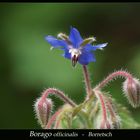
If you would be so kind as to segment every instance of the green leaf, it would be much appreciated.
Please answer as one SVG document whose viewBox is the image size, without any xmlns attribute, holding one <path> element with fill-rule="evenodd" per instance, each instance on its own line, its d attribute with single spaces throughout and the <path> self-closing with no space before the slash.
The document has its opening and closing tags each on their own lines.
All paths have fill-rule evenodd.
<svg viewBox="0 0 140 140">
<path fill-rule="evenodd" d="M 118 106 L 117 104 L 118 108 L 119 115 L 121 119 L 121 128 L 124 129 L 136 129 L 140 128 L 140 124 L 134 120 L 134 119 L 131 114 L 127 109 L 127 108 L 122 106 L 122 105 L 119 104 Z"/>
</svg>

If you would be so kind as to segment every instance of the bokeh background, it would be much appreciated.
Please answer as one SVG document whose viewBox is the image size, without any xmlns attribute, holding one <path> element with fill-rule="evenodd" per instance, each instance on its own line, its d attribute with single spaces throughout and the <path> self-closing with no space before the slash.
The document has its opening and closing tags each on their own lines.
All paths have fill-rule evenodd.
<svg viewBox="0 0 140 140">
<path fill-rule="evenodd" d="M 102 51 L 96 51 L 95 54 L 97 61 L 89 65 L 89 70 L 91 74 L 92 84 L 94 86 L 107 75 L 115 70 L 124 69 L 122 70 L 127 70 L 140 79 L 140 4 L 136 3 L 82 3 L 6 3 L 0 3 L 0 128 L 5 129 L 9 128 L 13 129 L 30 128 L 40 128 L 34 116 L 33 107 L 34 102 L 45 88 L 51 87 L 55 87 L 63 91 L 76 102 L 78 103 L 82 102 L 85 96 L 85 92 L 81 66 L 78 64 L 76 68 L 72 68 L 70 61 L 61 57 L 62 51 L 55 49 L 50 52 L 50 45 L 45 41 L 44 37 L 47 35 L 52 35 L 56 36 L 59 32 L 63 32 L 69 35 L 70 26 L 72 25 L 78 29 L 83 37 L 95 36 L 97 40 L 97 43 L 101 43 L 108 42 L 108 46 Z M 117 101 L 127 107 L 131 112 L 136 121 L 140 122 L 140 108 L 134 109 L 130 106 L 121 91 L 123 79 L 119 79 L 115 82 L 113 82 L 103 90 L 109 91 Z M 51 97 L 54 101 L 54 110 L 63 103 L 57 98 L 53 96 Z"/>
</svg>

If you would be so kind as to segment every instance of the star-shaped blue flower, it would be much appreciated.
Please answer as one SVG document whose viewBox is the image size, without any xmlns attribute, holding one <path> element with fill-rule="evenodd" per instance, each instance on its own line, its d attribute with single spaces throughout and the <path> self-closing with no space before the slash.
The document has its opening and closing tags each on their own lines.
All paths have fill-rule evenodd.
<svg viewBox="0 0 140 140">
<path fill-rule="evenodd" d="M 96 49 L 102 49 L 108 44 L 106 43 L 95 45 L 90 44 L 94 41 L 95 41 L 95 38 L 93 37 L 88 38 L 83 40 L 79 32 L 76 28 L 71 27 L 70 31 L 70 35 L 68 36 L 62 33 L 58 34 L 58 39 L 54 37 L 49 35 L 45 37 L 45 38 L 52 47 L 57 48 L 58 48 L 64 51 L 64 52 L 63 56 L 68 59 L 71 59 L 72 61 L 72 65 L 75 66 L 77 62 L 78 62 L 83 65 L 87 65 L 91 62 L 95 62 L 96 60 L 93 53 Z"/>
</svg>

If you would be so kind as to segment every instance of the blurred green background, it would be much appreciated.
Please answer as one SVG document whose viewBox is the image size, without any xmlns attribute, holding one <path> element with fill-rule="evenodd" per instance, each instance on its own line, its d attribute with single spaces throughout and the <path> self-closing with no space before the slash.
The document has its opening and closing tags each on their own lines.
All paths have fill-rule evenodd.
<svg viewBox="0 0 140 140">
<path fill-rule="evenodd" d="M 43 39 L 47 35 L 52 35 L 56 36 L 59 32 L 63 32 L 69 35 L 70 26 L 72 25 L 78 29 L 83 37 L 95 36 L 97 40 L 97 43 L 101 43 L 108 42 L 108 46 L 102 51 L 96 51 L 95 53 L 97 61 L 89 65 L 92 81 L 93 87 L 112 71 L 120 69 L 127 70 L 140 79 L 140 4 L 136 3 L 135 4 L 131 3 L 86 3 L 31 3 L 0 3 L 0 128 L 40 128 L 34 116 L 33 107 L 34 102 L 45 88 L 51 87 L 55 87 L 63 91 L 76 102 L 78 103 L 82 102 L 85 96 L 85 92 L 81 66 L 78 64 L 76 68 L 72 68 L 70 61 L 61 57 L 62 51 L 55 49 L 50 52 L 50 45 Z M 123 79 L 118 79 L 117 81 L 112 83 L 103 90 L 110 92 L 117 101 L 127 107 L 132 112 L 132 116 L 140 123 L 140 108 L 134 109 L 130 106 L 121 91 Z M 55 105 L 54 109 L 63 103 L 57 98 L 52 96 Z"/>
</svg>

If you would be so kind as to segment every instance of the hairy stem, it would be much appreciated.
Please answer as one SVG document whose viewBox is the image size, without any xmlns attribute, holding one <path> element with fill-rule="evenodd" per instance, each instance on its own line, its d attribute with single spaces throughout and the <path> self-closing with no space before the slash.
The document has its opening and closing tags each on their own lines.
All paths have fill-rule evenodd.
<svg viewBox="0 0 140 140">
<path fill-rule="evenodd" d="M 100 102 L 102 114 L 102 119 L 100 127 L 101 129 L 106 128 L 104 127 L 110 128 L 110 125 L 107 119 L 107 112 L 106 105 L 104 97 L 100 92 L 101 91 L 95 91 L 95 93 Z"/>
<path fill-rule="evenodd" d="M 83 71 L 84 77 L 86 88 L 87 95 L 89 98 L 92 93 L 92 90 L 91 85 L 89 73 L 87 68 L 86 65 L 83 65 Z"/>
<path fill-rule="evenodd" d="M 62 120 L 62 115 L 59 115 L 59 118 L 57 118 L 54 128 L 54 129 L 58 129 L 58 128 L 60 124 L 61 118 Z"/>
<path fill-rule="evenodd" d="M 105 97 L 106 103 L 107 108 L 110 114 L 112 123 L 112 127 L 117 129 L 120 128 L 120 122 L 118 114 L 117 116 L 118 112 L 117 114 L 116 109 L 114 105 L 113 104 L 111 99 L 107 97 Z"/>
<path fill-rule="evenodd" d="M 45 128 L 46 129 L 50 129 L 52 125 L 56 119 L 56 117 L 60 114 L 61 110 L 60 108 L 59 110 L 55 112 L 49 120 Z"/>
<path fill-rule="evenodd" d="M 57 89 L 51 88 L 48 89 L 43 92 L 41 103 L 42 102 L 45 100 L 47 99 L 45 98 L 47 98 L 49 94 L 54 94 L 61 98 L 63 101 L 69 104 L 73 107 L 77 106 L 76 105 L 71 99 L 66 96 L 65 95 L 63 92 Z"/>
<path fill-rule="evenodd" d="M 130 79 L 132 79 L 130 81 L 133 79 L 131 74 L 125 71 L 118 71 L 114 72 L 108 76 L 100 83 L 95 87 L 95 89 L 99 89 L 98 90 L 104 87 L 111 81 L 117 77 L 123 77 L 127 79 L 127 78 Z"/>
</svg>

